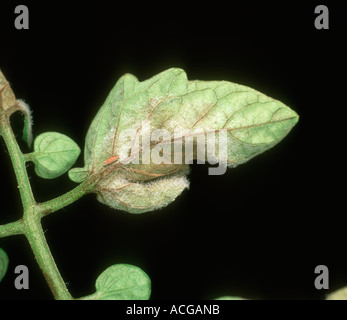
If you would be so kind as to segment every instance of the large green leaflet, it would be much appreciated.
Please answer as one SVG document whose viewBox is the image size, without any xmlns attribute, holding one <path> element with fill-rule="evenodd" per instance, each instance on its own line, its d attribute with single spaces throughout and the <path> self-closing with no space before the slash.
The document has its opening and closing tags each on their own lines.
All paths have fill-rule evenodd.
<svg viewBox="0 0 347 320">
<path fill-rule="evenodd" d="M 153 135 L 157 129 L 164 129 L 171 135 L 171 140 L 163 137 L 159 141 L 171 143 L 181 137 L 184 142 L 187 132 L 208 137 L 214 130 L 225 130 L 227 137 L 227 165 L 232 167 L 245 162 L 275 145 L 285 137 L 298 120 L 298 115 L 284 104 L 248 87 L 225 81 L 188 81 L 184 71 L 174 67 L 140 83 L 133 75 L 127 74 L 120 78 L 91 124 L 86 139 L 84 168 L 77 168 L 70 170 L 69 175 L 72 180 L 79 182 L 105 169 L 105 160 L 118 154 L 120 164 L 113 165 L 114 169 L 97 186 L 98 200 L 114 208 L 134 213 L 139 213 L 153 210 L 169 204 L 189 185 L 186 176 L 190 165 L 183 163 L 156 163 L 152 160 L 148 163 L 143 163 L 158 145 L 157 141 L 151 141 L 148 148 L 141 149 L 144 144 L 140 138 L 140 162 L 124 164 L 122 160 L 126 159 L 131 153 L 130 147 L 136 146 L 135 137 L 131 142 L 121 139 L 122 131 L 131 129 L 136 132 L 136 139 L 144 132 L 144 126 L 148 125 L 149 133 Z M 220 161 L 217 140 L 215 158 Z M 177 136 L 177 129 L 181 131 L 181 136 Z M 186 154 L 183 147 L 182 158 Z M 174 148 L 170 149 L 173 158 Z"/>
</svg>

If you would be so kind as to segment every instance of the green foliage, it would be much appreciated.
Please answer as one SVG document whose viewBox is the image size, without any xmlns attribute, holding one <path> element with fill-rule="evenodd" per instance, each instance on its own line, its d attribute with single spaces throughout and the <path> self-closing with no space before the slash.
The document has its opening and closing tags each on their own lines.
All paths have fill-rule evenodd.
<svg viewBox="0 0 347 320">
<path fill-rule="evenodd" d="M 41 225 L 41 218 L 74 202 L 89 192 L 95 192 L 99 201 L 113 208 L 134 213 L 141 213 L 160 208 L 170 203 L 188 187 L 189 161 L 185 161 L 188 153 L 197 160 L 213 155 L 212 160 L 230 167 L 243 163 L 272 147 L 285 137 L 298 120 L 298 115 L 284 104 L 248 87 L 225 81 L 189 81 L 183 70 L 174 67 L 140 83 L 134 75 L 127 74 L 120 78 L 94 119 L 87 133 L 84 154 L 85 167 L 70 169 L 69 174 L 70 179 L 81 184 L 68 192 L 47 202 L 37 203 L 33 195 L 25 163 L 33 160 L 37 175 L 49 179 L 57 177 L 69 170 L 80 154 L 80 149 L 75 142 L 65 135 L 55 132 L 47 132 L 40 135 L 34 140 L 34 152 L 27 154 L 22 153 L 12 130 L 9 119 L 13 112 L 20 111 L 25 115 L 23 136 L 26 142 L 31 145 L 31 112 L 24 102 L 16 99 L 5 77 L 0 71 L 0 133 L 8 149 L 16 176 L 24 210 L 22 219 L 0 226 L 0 237 L 22 234 L 26 237 L 51 290 L 56 299 L 73 299 L 53 259 Z M 81 299 L 90 300 L 141 299 L 150 299 L 151 283 L 146 273 L 136 266 L 124 264 L 117 264 L 106 269 L 96 280 L 96 292 Z M 0 281 L 6 273 L 8 262 L 7 254 L 0 248 Z M 208 149 L 208 140 L 216 138 L 215 153 Z M 191 138 L 194 149 L 190 151 L 186 143 Z M 225 296 L 218 299 L 234 300 L 242 298 Z M 180 140 L 183 148 L 177 151 L 175 143 Z M 203 136 L 203 146 L 196 141 Z M 227 140 L 222 140 L 222 133 L 226 134 Z M 131 133 L 130 138 L 124 132 Z M 147 135 L 151 140 L 144 140 Z"/>
<path fill-rule="evenodd" d="M 151 283 L 149 277 L 139 268 L 135 266 L 124 264 L 117 264 L 106 269 L 96 280 L 96 292 L 89 296 L 83 298 L 83 300 L 145 300 L 149 299 L 151 291 Z"/>
<path fill-rule="evenodd" d="M 248 87 L 225 81 L 188 81 L 185 71 L 175 68 L 165 71 L 141 83 L 133 75 L 127 74 L 120 78 L 91 124 L 86 139 L 84 154 L 85 167 L 70 170 L 69 177 L 76 182 L 80 182 L 92 174 L 104 171 L 105 161 L 112 155 L 118 155 L 121 163 L 113 165 L 114 170 L 109 170 L 96 189 L 98 200 L 114 208 L 132 213 L 140 213 L 154 210 L 170 203 L 189 185 L 185 175 L 190 171 L 182 158 L 185 154 L 183 149 L 180 163 L 171 160 L 176 156 L 172 145 L 174 139 L 184 141 L 188 134 L 195 136 L 203 135 L 206 139 L 216 130 L 225 130 L 227 134 L 227 153 L 226 164 L 231 167 L 245 162 L 273 146 L 285 137 L 298 120 L 298 115 L 284 104 Z M 171 137 L 164 142 L 164 136 L 160 143 L 151 143 L 144 147 L 144 142 L 138 146 L 139 163 L 123 163 L 130 159 L 137 139 L 142 131 L 142 140 L 146 129 L 143 126 L 148 126 L 148 135 L 153 136 L 156 129 L 165 130 Z M 159 147 L 165 150 L 168 163 L 159 163 L 153 160 L 153 150 Z M 135 136 L 129 140 L 122 139 L 122 134 L 125 130 L 136 132 Z M 221 161 L 219 149 L 216 153 L 216 161 Z M 144 158 L 151 160 L 144 164 Z M 193 158 L 197 158 L 196 152 Z"/>
<path fill-rule="evenodd" d="M 5 275 L 7 271 L 9 260 L 7 255 L 5 251 L 1 248 L 0 249 L 0 282 L 1 282 Z"/>
<path fill-rule="evenodd" d="M 43 178 L 50 179 L 58 177 L 68 171 L 75 162 L 80 153 L 80 148 L 72 139 L 65 135 L 55 132 L 46 132 L 37 137 L 34 142 L 34 153 L 31 154 L 31 159 L 35 164 L 35 171 L 37 175 Z"/>
</svg>

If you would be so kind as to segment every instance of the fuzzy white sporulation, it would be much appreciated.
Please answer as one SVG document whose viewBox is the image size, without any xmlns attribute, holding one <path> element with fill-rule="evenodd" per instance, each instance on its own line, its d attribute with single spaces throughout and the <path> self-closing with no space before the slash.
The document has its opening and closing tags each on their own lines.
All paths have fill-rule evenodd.
<svg viewBox="0 0 347 320">
<path fill-rule="evenodd" d="M 107 179 L 98 185 L 98 200 L 103 203 L 115 209 L 126 211 L 130 213 L 141 213 L 158 209 L 164 207 L 176 199 L 175 198 L 181 194 L 184 189 L 189 188 L 189 182 L 185 176 L 181 174 L 174 175 L 147 182 L 132 182 L 127 180 L 124 175 L 120 174 L 111 179 Z"/>
<path fill-rule="evenodd" d="M 16 100 L 16 102 L 18 105 L 26 115 L 28 123 L 27 128 L 27 142 L 29 146 L 31 146 L 33 139 L 32 129 L 33 123 L 32 112 L 28 104 L 24 102 L 25 101 L 18 99 L 20 100 Z"/>
<path fill-rule="evenodd" d="M 100 169 L 103 180 L 97 186 L 95 191 L 98 195 L 98 200 L 114 208 L 134 213 L 142 213 L 163 207 L 171 202 L 188 186 L 187 173 L 190 160 L 197 159 L 202 163 L 219 164 L 209 169 L 209 174 L 223 174 L 228 166 L 234 166 L 245 162 L 275 145 L 288 133 L 298 120 L 298 115 L 287 106 L 245 86 L 225 81 L 189 81 L 183 70 L 176 68 L 172 68 L 140 83 L 135 76 L 127 74 L 118 81 L 90 127 L 86 140 L 85 167 L 74 170 L 70 177 L 75 181 L 80 182 L 87 172 L 92 170 L 94 177 Z M 105 160 L 119 155 L 119 164 L 105 168 Z"/>
<path fill-rule="evenodd" d="M 115 127 L 111 127 L 107 133 L 103 138 L 102 144 L 106 146 L 112 146 L 113 138 L 114 140 L 115 131 Z"/>
</svg>

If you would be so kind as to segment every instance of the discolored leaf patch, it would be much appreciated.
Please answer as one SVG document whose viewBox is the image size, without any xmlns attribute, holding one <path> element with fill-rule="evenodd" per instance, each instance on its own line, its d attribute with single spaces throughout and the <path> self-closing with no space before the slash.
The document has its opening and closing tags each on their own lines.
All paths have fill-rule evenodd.
<svg viewBox="0 0 347 320">
<path fill-rule="evenodd" d="M 88 131 L 84 153 L 85 167 L 70 169 L 69 176 L 73 181 L 80 182 L 98 174 L 101 178 L 95 190 L 98 195 L 98 200 L 114 208 L 134 213 L 140 213 L 160 208 L 172 202 L 189 185 L 185 177 L 189 171 L 189 159 L 197 159 L 203 162 L 207 159 L 209 163 L 219 162 L 225 166 L 234 167 L 249 160 L 272 147 L 285 137 L 298 120 L 298 115 L 286 105 L 255 90 L 245 86 L 225 81 L 189 81 L 183 69 L 171 68 L 141 83 L 134 75 L 127 74 L 119 79 L 93 121 Z M 209 148 L 212 140 L 214 148 Z M 112 157 L 119 160 L 113 162 Z M 192 150 L 187 147 L 192 145 Z"/>
</svg>

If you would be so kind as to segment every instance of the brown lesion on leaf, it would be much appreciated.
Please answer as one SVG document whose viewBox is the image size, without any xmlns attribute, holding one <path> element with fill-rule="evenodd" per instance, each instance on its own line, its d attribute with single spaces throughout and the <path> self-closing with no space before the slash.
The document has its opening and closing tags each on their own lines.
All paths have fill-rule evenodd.
<svg viewBox="0 0 347 320">
<path fill-rule="evenodd" d="M 10 114 L 8 110 L 13 108 L 17 108 L 16 105 L 16 99 L 14 94 L 8 82 L 4 76 L 0 70 L 0 101 L 0 108 L 4 110 L 5 110 L 9 117 Z"/>
</svg>

